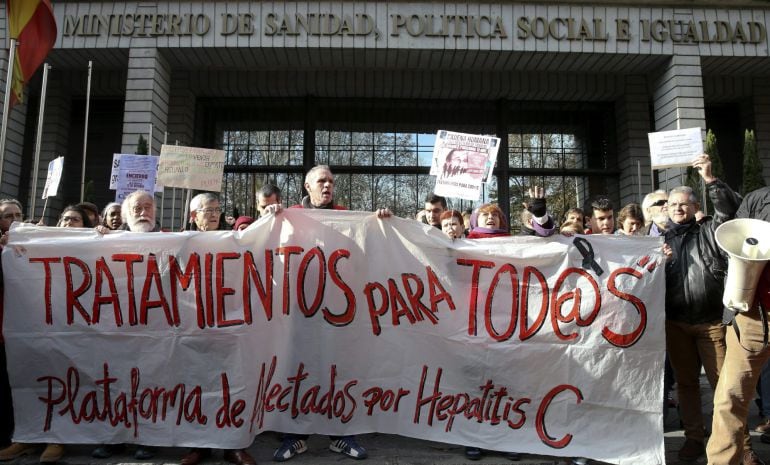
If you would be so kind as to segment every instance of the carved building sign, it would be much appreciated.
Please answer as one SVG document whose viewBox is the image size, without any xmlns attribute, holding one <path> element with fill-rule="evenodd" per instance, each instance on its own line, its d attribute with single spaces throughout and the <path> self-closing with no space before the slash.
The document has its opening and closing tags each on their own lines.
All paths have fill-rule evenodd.
<svg viewBox="0 0 770 465">
<path fill-rule="evenodd" d="M 174 36 L 205 36 L 209 34 L 251 36 L 258 33 L 267 36 L 352 36 L 381 38 L 384 32 L 394 37 L 433 38 L 455 38 L 528 41 L 536 40 L 577 41 L 626 41 L 692 43 L 732 43 L 755 44 L 765 41 L 767 36 L 766 26 L 762 22 L 754 21 L 693 20 L 685 21 L 668 18 L 632 20 L 620 17 L 608 23 L 602 18 L 521 16 L 511 21 L 502 16 L 431 14 L 406 14 L 392 13 L 383 23 L 388 31 L 381 31 L 377 19 L 368 14 L 340 15 L 332 13 L 289 14 L 267 13 L 262 19 L 251 13 L 224 13 L 215 19 L 203 13 L 175 14 L 156 14 L 126 13 L 105 15 L 64 15 L 62 33 L 64 37 L 120 36 L 141 37 Z"/>
</svg>

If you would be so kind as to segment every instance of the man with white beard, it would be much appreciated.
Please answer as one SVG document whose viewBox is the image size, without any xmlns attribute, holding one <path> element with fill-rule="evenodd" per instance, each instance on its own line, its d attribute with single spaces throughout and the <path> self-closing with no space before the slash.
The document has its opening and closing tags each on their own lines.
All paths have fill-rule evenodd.
<svg viewBox="0 0 770 465">
<path fill-rule="evenodd" d="M 123 222 L 117 231 L 146 232 L 156 232 L 160 231 L 155 221 L 155 215 L 156 205 L 153 195 L 142 189 L 131 193 L 124 200 L 121 206 L 121 217 Z M 92 457 L 101 459 L 111 457 L 114 453 L 123 452 L 124 444 L 102 444 L 92 451 Z M 149 446 L 138 445 L 133 457 L 138 460 L 148 460 L 154 457 L 155 449 Z M 114 231 L 101 224 L 93 228 L 101 234 L 108 234 Z"/>
<path fill-rule="evenodd" d="M 156 205 L 154 197 L 151 193 L 143 190 L 139 190 L 133 192 L 126 197 L 121 205 L 121 212 L 122 224 L 117 231 L 146 232 L 159 232 L 160 229 L 155 220 L 156 210 Z M 102 234 L 108 234 L 115 231 L 113 231 L 103 225 L 99 225 L 94 228 Z"/>
<path fill-rule="evenodd" d="M 123 220 L 123 224 L 120 229 L 135 232 L 158 232 L 160 230 L 155 220 L 156 205 L 154 196 L 148 192 L 143 190 L 131 192 L 124 200 L 121 207 L 121 215 Z"/>
</svg>

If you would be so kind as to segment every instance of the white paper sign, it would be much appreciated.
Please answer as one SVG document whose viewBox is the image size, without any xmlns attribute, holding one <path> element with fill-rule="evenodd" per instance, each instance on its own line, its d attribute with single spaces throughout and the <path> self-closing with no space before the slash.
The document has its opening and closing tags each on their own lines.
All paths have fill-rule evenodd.
<svg viewBox="0 0 770 465">
<path fill-rule="evenodd" d="M 639 465 L 664 463 L 662 403 L 665 280 L 660 238 L 604 236 L 451 240 L 433 227 L 401 218 L 378 220 L 369 212 L 289 209 L 261 219 L 243 232 L 117 233 L 100 236 L 94 231 L 17 225 L 2 256 L 5 284 L 5 341 L 15 417 L 14 441 L 95 444 L 124 443 L 233 449 L 246 447 L 263 431 L 339 435 L 378 432 L 497 450 L 561 456 L 583 456 L 607 462 Z M 591 265 L 585 270 L 583 252 L 592 251 Z"/>
<path fill-rule="evenodd" d="M 650 147 L 651 165 L 652 169 L 659 169 L 682 166 L 690 166 L 693 160 L 699 155 L 703 153 L 703 145 L 700 127 L 686 129 L 648 133 L 648 138 Z"/>
<path fill-rule="evenodd" d="M 171 145 L 163 144 L 161 150 L 158 177 L 158 182 L 165 186 L 220 192 L 221 188 L 224 167 L 225 151 L 219 150 Z"/>
<path fill-rule="evenodd" d="M 151 192 L 155 189 L 159 158 L 156 156 L 123 154 L 120 158 L 116 186 L 116 202 L 121 202 L 131 193 L 137 190 L 143 190 Z"/>
<path fill-rule="evenodd" d="M 496 158 L 500 143 L 500 139 L 496 137 L 461 133 L 439 130 L 436 137 L 430 174 L 437 176 L 434 193 L 441 196 L 466 199 L 475 201 L 481 199 L 481 186 L 491 174 L 496 162 Z"/>
<path fill-rule="evenodd" d="M 61 156 L 49 162 L 46 181 L 41 198 L 46 200 L 48 197 L 57 196 L 58 188 L 62 175 L 64 158 Z"/>
<path fill-rule="evenodd" d="M 124 155 L 130 157 L 147 157 L 147 155 L 127 154 L 117 154 L 113 154 L 113 160 L 110 177 L 109 189 L 114 190 L 118 190 L 118 178 L 121 164 L 121 160 Z M 156 181 L 154 187 L 154 192 L 163 192 L 163 186 L 157 182 L 157 169 L 159 157 L 157 156 L 153 156 L 156 169 L 155 177 Z"/>
</svg>

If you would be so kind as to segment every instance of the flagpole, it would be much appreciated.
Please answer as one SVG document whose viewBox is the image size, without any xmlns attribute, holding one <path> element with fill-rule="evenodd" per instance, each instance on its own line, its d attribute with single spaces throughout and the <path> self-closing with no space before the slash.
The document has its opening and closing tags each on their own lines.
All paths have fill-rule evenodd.
<svg viewBox="0 0 770 465">
<path fill-rule="evenodd" d="M 87 157 L 86 158 L 87 144 L 88 124 L 89 120 L 90 104 L 91 83 L 92 71 L 92 61 L 89 59 L 88 66 L 87 93 L 86 98 L 86 104 L 84 130 L 83 150 L 82 159 L 81 182 L 80 202 L 84 202 L 85 178 L 85 173 Z"/>
<path fill-rule="evenodd" d="M 33 174 L 32 187 L 32 193 L 28 218 L 34 218 L 35 214 L 35 209 L 37 190 L 39 163 L 41 147 L 42 134 L 44 117 L 46 97 L 48 74 L 51 67 L 47 63 L 43 65 L 43 76 L 39 108 L 38 122 L 35 147 Z"/>
<path fill-rule="evenodd" d="M 10 43 L 8 59 L 8 67 L 4 97 L 2 123 L 0 130 L 0 191 L 2 188 L 2 179 L 4 164 L 4 160 L 9 110 L 10 106 L 10 97 L 12 84 L 14 61 L 15 61 L 16 47 L 17 42 L 15 38 L 11 38 Z"/>
</svg>

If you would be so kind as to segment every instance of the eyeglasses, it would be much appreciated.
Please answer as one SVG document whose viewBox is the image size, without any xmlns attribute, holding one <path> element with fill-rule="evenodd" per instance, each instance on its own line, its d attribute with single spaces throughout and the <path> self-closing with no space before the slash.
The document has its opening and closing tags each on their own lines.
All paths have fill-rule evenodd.
<svg viewBox="0 0 770 465">
<path fill-rule="evenodd" d="M 154 210 L 154 206 L 150 205 L 137 205 L 133 207 L 132 208 L 133 213 L 138 214 L 139 214 L 146 210 L 147 211 L 152 211 Z"/>
<path fill-rule="evenodd" d="M 21 213 L 9 213 L 1 216 L 0 215 L 0 219 L 5 220 L 21 220 L 23 216 Z"/>
<path fill-rule="evenodd" d="M 219 214 L 222 212 L 221 208 L 207 208 L 205 209 L 199 209 L 195 211 L 205 214 L 203 215 Z"/>
<path fill-rule="evenodd" d="M 651 204 L 651 206 L 659 207 L 667 204 L 669 202 L 665 199 L 661 199 Z"/>
</svg>

